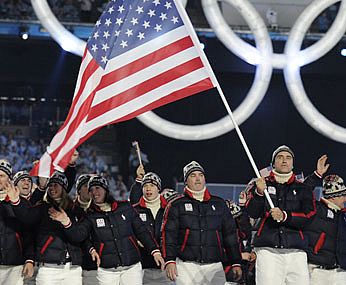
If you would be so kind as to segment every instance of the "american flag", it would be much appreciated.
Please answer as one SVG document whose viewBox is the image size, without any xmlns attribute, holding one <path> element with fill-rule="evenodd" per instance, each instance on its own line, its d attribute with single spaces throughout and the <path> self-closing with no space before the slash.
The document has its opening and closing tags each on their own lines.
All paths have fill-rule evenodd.
<svg viewBox="0 0 346 285">
<path fill-rule="evenodd" d="M 54 170 L 64 170 L 68 164 L 71 156 L 76 148 L 103 126 L 109 124 L 131 119 L 145 112 L 166 104 L 217 86 L 217 82 L 210 66 L 202 50 L 189 18 L 181 4 L 173 0 L 112 0 L 108 4 L 96 25 L 89 39 L 83 57 L 70 110 L 65 122 L 54 137 L 40 161 L 34 168 L 31 173 L 43 177 L 50 177 Z"/>
</svg>

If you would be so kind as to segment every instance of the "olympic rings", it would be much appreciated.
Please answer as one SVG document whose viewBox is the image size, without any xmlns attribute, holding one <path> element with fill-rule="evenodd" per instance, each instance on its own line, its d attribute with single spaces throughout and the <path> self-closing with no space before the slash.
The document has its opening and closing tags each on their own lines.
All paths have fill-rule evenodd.
<svg viewBox="0 0 346 285">
<path fill-rule="evenodd" d="M 228 49 L 247 62 L 257 66 L 254 82 L 245 99 L 234 112 L 234 116 L 238 124 L 244 122 L 256 109 L 261 102 L 268 88 L 273 68 L 283 68 L 286 83 L 293 101 L 299 112 L 312 127 L 327 137 L 340 142 L 346 143 L 346 129 L 331 122 L 317 111 L 306 95 L 299 72 L 301 66 L 308 64 L 318 59 L 328 52 L 339 41 L 346 30 L 346 0 L 315 0 L 305 9 L 292 28 L 286 46 L 284 54 L 274 54 L 272 44 L 264 21 L 251 4 L 246 0 L 224 0 L 237 9 L 248 23 L 256 42 L 256 48 L 241 39 L 231 30 L 225 21 L 218 6 L 217 0 L 202 0 L 203 9 L 208 20 L 215 33 Z M 141 122 L 163 135 L 182 140 L 202 140 L 216 137 L 231 131 L 234 127 L 228 116 L 212 123 L 202 125 L 192 126 L 173 123 L 158 116 L 152 112 L 148 112 L 138 117 Z M 81 56 L 84 50 L 85 43 L 77 38 L 63 27 L 54 16 L 45 0 L 31 0 L 33 6 L 38 18 L 46 29 L 51 33 L 53 38 L 66 50 L 66 42 L 70 42 L 72 47 L 71 52 Z M 299 50 L 305 34 L 314 19 L 327 7 L 340 1 L 342 2 L 336 19 L 327 34 L 318 42 L 303 50 Z M 180 0 L 186 6 L 187 0 Z"/>
</svg>

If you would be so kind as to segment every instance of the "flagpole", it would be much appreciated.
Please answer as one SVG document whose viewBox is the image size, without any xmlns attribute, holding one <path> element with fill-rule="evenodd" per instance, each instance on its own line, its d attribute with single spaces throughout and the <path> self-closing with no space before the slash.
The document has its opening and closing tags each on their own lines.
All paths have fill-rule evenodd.
<svg viewBox="0 0 346 285">
<path fill-rule="evenodd" d="M 222 90 L 218 82 L 217 83 L 216 87 L 222 100 L 225 107 L 231 119 L 235 129 L 241 142 L 244 149 L 255 173 L 257 177 L 257 178 L 261 178 L 261 176 L 254 160 L 245 140 L 239 127 L 236 121 L 228 103 Z M 271 208 L 274 208 L 274 205 L 267 190 L 265 188 L 264 193 L 266 198 Z"/>
</svg>

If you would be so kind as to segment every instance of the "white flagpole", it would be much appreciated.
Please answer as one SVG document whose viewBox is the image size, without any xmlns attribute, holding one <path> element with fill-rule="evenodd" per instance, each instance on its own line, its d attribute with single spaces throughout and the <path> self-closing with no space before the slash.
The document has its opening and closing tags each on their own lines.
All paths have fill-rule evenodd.
<svg viewBox="0 0 346 285">
<path fill-rule="evenodd" d="M 222 100 L 225 107 L 231 119 L 239 138 L 251 164 L 254 171 L 257 177 L 257 178 L 261 178 L 261 176 L 257 167 L 250 151 L 245 140 L 239 127 L 235 119 L 227 101 L 221 88 L 218 82 L 216 87 Z M 271 208 L 274 208 L 274 205 L 267 190 L 265 188 L 264 193 L 266 198 Z"/>
<path fill-rule="evenodd" d="M 186 27 L 189 30 L 191 38 L 200 56 L 202 61 L 207 69 L 209 70 L 209 74 L 214 85 L 217 89 L 227 111 L 232 121 L 239 138 L 246 153 L 254 171 L 257 177 L 257 178 L 261 178 L 259 171 L 256 165 L 248 147 L 239 127 L 235 119 L 227 101 L 216 77 L 206 56 L 203 50 L 201 49 L 199 40 L 192 24 L 186 12 L 185 8 L 181 4 L 180 0 L 173 0 Z M 274 208 L 274 205 L 266 188 L 264 192 L 266 198 L 271 208 Z"/>
</svg>

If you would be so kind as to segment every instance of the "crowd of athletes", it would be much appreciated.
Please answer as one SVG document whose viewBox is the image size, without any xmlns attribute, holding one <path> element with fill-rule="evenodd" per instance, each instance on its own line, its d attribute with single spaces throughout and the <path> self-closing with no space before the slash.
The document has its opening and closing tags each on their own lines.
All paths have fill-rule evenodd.
<svg viewBox="0 0 346 285">
<path fill-rule="evenodd" d="M 132 186 L 129 200 L 120 200 L 113 197 L 107 177 L 92 173 L 76 174 L 77 155 L 73 156 L 64 173 L 56 171 L 50 178 L 33 177 L 26 171 L 13 172 L 12 164 L 6 159 L 0 159 L 0 284 L 128 284 L 207 284 L 312 285 L 321 284 L 338 285 L 345 284 L 346 276 L 346 188 L 342 178 L 335 174 L 329 174 L 326 154 L 317 160 L 316 170 L 302 182 L 293 174 L 294 152 L 289 147 L 282 145 L 274 151 L 271 158 L 272 170 L 266 177 L 252 179 L 236 201 L 225 200 L 209 193 L 206 182 L 206 169 L 196 161 L 192 161 L 183 167 L 184 191 L 180 193 L 163 187 L 159 175 L 153 172 L 146 172 L 141 164 L 136 171 L 137 178 Z M 317 202 L 314 196 L 314 187 L 323 185 L 322 198 Z M 75 186 L 78 194 L 73 201 L 68 194 Z"/>
</svg>

